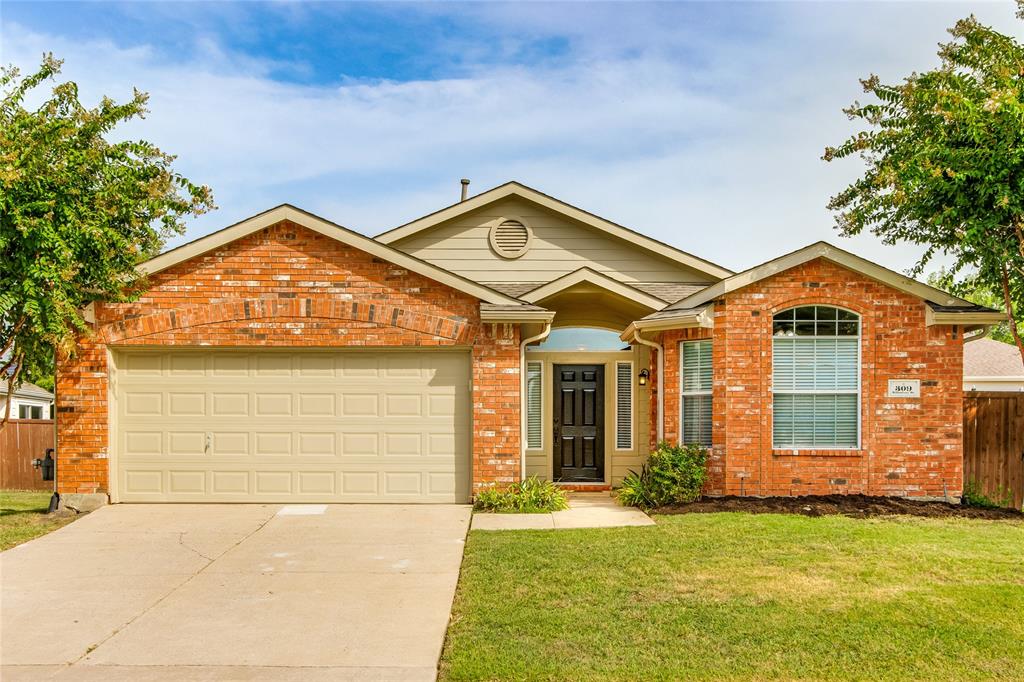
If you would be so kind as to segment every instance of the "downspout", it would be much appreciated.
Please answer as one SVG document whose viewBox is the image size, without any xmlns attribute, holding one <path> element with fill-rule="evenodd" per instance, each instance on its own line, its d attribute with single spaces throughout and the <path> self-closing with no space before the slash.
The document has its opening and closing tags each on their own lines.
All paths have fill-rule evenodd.
<svg viewBox="0 0 1024 682">
<path fill-rule="evenodd" d="M 963 337 L 963 343 L 967 343 L 973 341 L 986 337 L 992 325 L 984 325 L 978 329 L 972 331 L 976 332 L 970 335 L 964 334 Z"/>
<path fill-rule="evenodd" d="M 657 383 L 656 387 L 657 391 L 657 442 L 660 444 L 664 439 L 664 389 L 665 385 L 664 364 L 664 349 L 662 345 L 656 342 L 642 338 L 639 329 L 634 329 L 633 336 L 634 340 L 643 345 L 653 348 L 657 351 L 658 364 L 657 373 Z"/>
<path fill-rule="evenodd" d="M 520 400 L 521 405 L 520 412 L 521 434 L 520 480 L 525 480 L 527 440 L 527 402 L 526 388 L 527 376 L 525 356 L 525 349 L 528 344 L 545 339 L 550 334 L 553 324 L 549 321 L 545 323 L 545 327 L 539 334 L 522 340 L 520 346 L 520 373 L 521 377 Z"/>
</svg>

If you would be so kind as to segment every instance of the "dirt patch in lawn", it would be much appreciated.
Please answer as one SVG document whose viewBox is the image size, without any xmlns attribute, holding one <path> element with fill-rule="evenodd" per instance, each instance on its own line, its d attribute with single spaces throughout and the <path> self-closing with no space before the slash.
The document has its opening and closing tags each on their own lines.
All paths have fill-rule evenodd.
<svg viewBox="0 0 1024 682">
<path fill-rule="evenodd" d="M 986 509 L 952 504 L 936 501 L 916 501 L 898 498 L 876 497 L 861 495 L 829 495 L 825 496 L 779 497 L 760 498 L 729 496 L 705 499 L 692 503 L 667 507 L 656 510 L 657 514 L 732 512 L 794 514 L 814 517 L 832 515 L 862 518 L 881 516 L 904 515 L 939 518 L 959 517 L 964 518 L 1017 520 L 1024 522 L 1024 513 L 1010 509 Z"/>
</svg>

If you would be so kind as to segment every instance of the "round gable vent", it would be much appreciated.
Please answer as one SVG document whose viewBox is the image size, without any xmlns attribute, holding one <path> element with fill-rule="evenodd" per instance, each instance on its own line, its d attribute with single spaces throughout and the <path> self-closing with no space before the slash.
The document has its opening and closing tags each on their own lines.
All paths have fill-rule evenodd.
<svg viewBox="0 0 1024 682">
<path fill-rule="evenodd" d="M 513 219 L 507 219 L 490 228 L 489 240 L 492 247 L 500 256 L 507 258 L 518 258 L 527 252 L 532 238 L 532 232 L 523 222 Z"/>
</svg>

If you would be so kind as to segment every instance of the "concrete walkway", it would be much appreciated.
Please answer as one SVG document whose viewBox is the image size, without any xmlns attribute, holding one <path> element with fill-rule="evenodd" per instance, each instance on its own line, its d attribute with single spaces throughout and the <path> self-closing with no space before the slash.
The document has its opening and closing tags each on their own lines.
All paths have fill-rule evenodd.
<svg viewBox="0 0 1024 682">
<path fill-rule="evenodd" d="M 639 509 L 621 506 L 607 493 L 570 493 L 568 510 L 543 514 L 504 514 L 478 513 L 473 515 L 472 528 L 476 530 L 518 530 L 541 529 L 597 528 L 631 526 L 646 526 L 655 525 L 654 521 Z"/>
<path fill-rule="evenodd" d="M 439 505 L 120 505 L 99 510 L 53 533 L 0 554 L 2 593 L 0 612 L 0 680 L 20 680 L 434 680 L 454 594 L 470 515 L 469 506 Z"/>
</svg>

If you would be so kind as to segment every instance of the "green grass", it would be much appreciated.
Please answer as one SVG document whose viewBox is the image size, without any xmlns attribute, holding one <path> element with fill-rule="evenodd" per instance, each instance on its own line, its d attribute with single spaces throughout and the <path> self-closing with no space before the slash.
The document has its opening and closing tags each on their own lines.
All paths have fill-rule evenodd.
<svg viewBox="0 0 1024 682">
<path fill-rule="evenodd" d="M 557 531 L 471 532 L 440 670 L 442 680 L 494 680 L 877 679 L 1024 679 L 1024 523 L 1010 521 L 942 520 L 901 517 L 870 519 L 717 513 L 657 517 L 657 527 Z"/>
<path fill-rule="evenodd" d="M 1 490 L 0 495 L 0 552 L 55 530 L 70 522 L 75 517 L 52 517 L 46 514 L 52 493 L 48 491 L 23 491 Z"/>
</svg>

